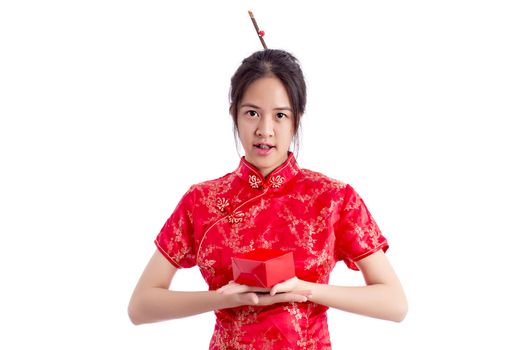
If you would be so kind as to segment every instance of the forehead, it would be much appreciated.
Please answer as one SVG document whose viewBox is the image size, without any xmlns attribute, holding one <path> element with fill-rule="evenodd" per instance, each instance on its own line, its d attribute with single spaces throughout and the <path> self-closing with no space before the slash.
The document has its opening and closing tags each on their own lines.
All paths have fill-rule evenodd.
<svg viewBox="0 0 524 350">
<path fill-rule="evenodd" d="M 290 107 L 291 103 L 285 86 L 280 79 L 274 76 L 265 76 L 254 81 L 247 87 L 240 102 L 240 105 L 247 103 L 254 104 L 261 107 L 272 107 L 276 106 L 283 107 Z"/>
</svg>

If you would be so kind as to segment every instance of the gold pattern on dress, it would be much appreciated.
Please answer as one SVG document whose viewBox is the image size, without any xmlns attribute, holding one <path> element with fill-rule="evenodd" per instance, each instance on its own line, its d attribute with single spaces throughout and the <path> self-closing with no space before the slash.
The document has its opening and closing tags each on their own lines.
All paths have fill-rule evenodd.
<svg viewBox="0 0 524 350">
<path fill-rule="evenodd" d="M 291 318 L 290 319 L 298 338 L 296 341 L 296 345 L 301 349 L 308 349 L 307 345 L 309 343 L 307 338 L 303 331 L 303 327 L 301 325 L 301 320 L 304 316 L 303 311 L 299 309 L 296 303 L 290 303 L 290 305 L 283 308 L 290 314 Z"/>
<path fill-rule="evenodd" d="M 169 239 L 169 243 L 167 245 L 167 250 L 172 260 L 178 263 L 180 261 L 183 259 L 193 255 L 192 250 L 190 246 L 186 244 L 184 237 L 183 224 L 184 223 L 183 218 L 180 218 L 174 226 L 173 229 L 173 236 Z"/>
<path fill-rule="evenodd" d="M 215 274 L 215 266 L 217 262 L 215 259 L 212 259 L 206 258 L 211 255 L 215 249 L 219 249 L 220 248 L 215 245 L 210 245 L 206 247 L 205 247 L 204 251 L 202 255 L 206 256 L 207 257 L 203 259 L 200 259 L 198 264 L 201 270 L 213 275 Z"/>
<path fill-rule="evenodd" d="M 228 221 L 229 223 L 236 224 L 242 222 L 243 219 L 245 215 L 246 214 L 240 211 L 237 211 L 228 216 Z"/>
<path fill-rule="evenodd" d="M 281 186 L 285 179 L 281 175 L 277 175 L 270 178 L 270 186 L 273 188 L 277 188 Z"/>
<path fill-rule="evenodd" d="M 222 197 L 221 197 L 217 199 L 217 204 L 216 204 L 218 209 L 223 212 L 225 208 L 229 206 L 229 201 L 226 199 Z"/>
<path fill-rule="evenodd" d="M 255 175 L 249 175 L 249 183 L 252 188 L 259 188 L 262 181 Z"/>
</svg>

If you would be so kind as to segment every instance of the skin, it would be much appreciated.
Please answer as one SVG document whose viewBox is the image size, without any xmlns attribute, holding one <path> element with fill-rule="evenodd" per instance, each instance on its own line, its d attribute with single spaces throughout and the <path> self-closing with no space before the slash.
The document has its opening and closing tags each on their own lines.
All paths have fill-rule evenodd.
<svg viewBox="0 0 524 350">
<path fill-rule="evenodd" d="M 338 286 L 312 283 L 295 277 L 268 289 L 255 288 L 231 282 L 215 291 L 183 292 L 168 290 L 177 271 L 159 252 L 155 251 L 138 282 L 130 300 L 128 311 L 129 317 L 134 324 L 148 323 L 185 317 L 214 310 L 249 305 L 268 305 L 280 303 L 309 301 L 346 311 L 375 318 L 399 322 L 403 320 L 407 312 L 407 302 L 400 282 L 383 252 L 380 250 L 356 262 L 364 277 L 366 286 Z M 294 134 L 290 101 L 283 84 L 275 76 L 266 76 L 255 81 L 247 88 L 239 105 L 238 118 L 238 129 L 241 142 L 245 152 L 246 160 L 257 167 L 263 176 L 267 176 L 287 159 L 287 153 Z M 259 155 L 254 145 L 261 142 L 276 146 L 268 155 Z"/>
</svg>

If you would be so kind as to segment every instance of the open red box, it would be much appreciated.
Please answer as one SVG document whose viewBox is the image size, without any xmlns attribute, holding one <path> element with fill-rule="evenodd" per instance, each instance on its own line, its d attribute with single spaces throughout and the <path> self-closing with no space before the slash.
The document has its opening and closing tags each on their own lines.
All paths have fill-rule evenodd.
<svg viewBox="0 0 524 350">
<path fill-rule="evenodd" d="M 295 276 L 295 269 L 293 256 L 293 252 L 285 252 L 277 250 L 267 249 L 257 249 L 239 256 L 232 257 L 232 263 L 233 277 L 235 282 L 246 285 L 266 288 L 270 288 L 279 283 L 289 279 Z"/>
</svg>

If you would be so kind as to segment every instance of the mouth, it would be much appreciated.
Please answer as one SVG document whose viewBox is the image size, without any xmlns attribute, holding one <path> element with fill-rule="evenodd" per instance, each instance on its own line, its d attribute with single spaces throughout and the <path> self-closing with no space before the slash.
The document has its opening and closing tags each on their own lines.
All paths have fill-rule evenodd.
<svg viewBox="0 0 524 350">
<path fill-rule="evenodd" d="M 273 145 L 262 143 L 257 143 L 259 144 L 254 144 L 254 147 L 262 150 L 268 150 L 276 147 Z"/>
</svg>

